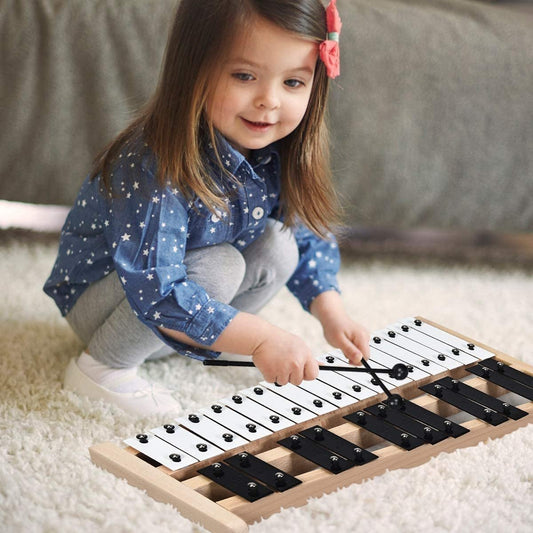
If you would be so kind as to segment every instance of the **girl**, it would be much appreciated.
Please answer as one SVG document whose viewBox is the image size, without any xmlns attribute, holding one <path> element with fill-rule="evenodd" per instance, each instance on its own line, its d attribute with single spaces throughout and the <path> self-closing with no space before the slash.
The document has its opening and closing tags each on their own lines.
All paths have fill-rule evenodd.
<svg viewBox="0 0 533 533">
<path fill-rule="evenodd" d="M 143 361 L 177 353 L 200 359 L 219 357 L 220 352 L 249 355 L 268 382 L 297 384 L 317 377 L 318 365 L 305 341 L 255 315 L 285 283 L 305 308 L 321 322 L 326 341 L 343 351 L 353 365 L 368 357 L 368 333 L 345 313 L 336 279 L 339 263 L 338 245 L 330 231 L 337 212 L 328 169 L 328 141 L 324 118 L 329 79 L 338 73 L 338 32 L 341 26 L 332 1 L 327 14 L 319 0 L 181 0 L 170 35 L 158 89 L 139 117 L 104 150 L 82 187 L 63 228 L 57 260 L 44 289 L 88 348 L 67 367 L 64 386 L 87 396 L 112 402 L 132 414 L 146 415 L 180 408 L 170 392 L 137 377 L 137 369 Z"/>
</svg>

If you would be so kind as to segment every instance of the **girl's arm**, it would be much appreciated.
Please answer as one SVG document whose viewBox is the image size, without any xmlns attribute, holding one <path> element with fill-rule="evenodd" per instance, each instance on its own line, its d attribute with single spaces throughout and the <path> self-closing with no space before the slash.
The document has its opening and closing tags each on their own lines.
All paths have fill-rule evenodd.
<svg viewBox="0 0 533 533">
<path fill-rule="evenodd" d="M 341 349 L 344 354 L 353 365 L 361 365 L 361 358 L 369 359 L 370 354 L 369 347 L 369 334 L 365 328 L 351 319 L 347 313 L 339 293 L 333 290 L 322 293 L 315 297 L 310 305 L 310 311 L 312 315 L 319 320 L 323 328 L 324 336 L 327 341 L 331 346 Z"/>
<path fill-rule="evenodd" d="M 249 313 L 239 312 L 208 349 L 218 351 L 252 356 L 254 364 L 261 372 L 267 382 L 275 382 L 281 385 L 289 383 L 296 385 L 300 384 L 303 380 L 314 380 L 318 374 L 318 363 L 306 343 L 301 338 L 271 324 L 258 316 Z M 197 347 L 206 348 L 191 339 L 184 333 L 161 327 L 159 331 L 176 340 Z"/>
</svg>

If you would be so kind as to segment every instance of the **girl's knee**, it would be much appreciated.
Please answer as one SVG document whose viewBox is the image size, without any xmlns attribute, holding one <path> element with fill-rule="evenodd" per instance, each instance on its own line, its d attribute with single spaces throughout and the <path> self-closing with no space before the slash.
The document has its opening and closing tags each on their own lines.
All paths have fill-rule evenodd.
<svg viewBox="0 0 533 533">
<path fill-rule="evenodd" d="M 288 280 L 296 269 L 299 259 L 299 252 L 296 240 L 291 229 L 283 227 L 282 222 L 271 220 L 267 225 L 265 231 L 265 237 L 268 242 L 268 248 L 272 251 L 269 255 L 269 262 L 271 266 L 276 272 L 276 278 L 281 279 Z"/>
<path fill-rule="evenodd" d="M 209 296 L 224 303 L 229 303 L 237 292 L 244 278 L 246 268 L 246 264 L 242 255 L 235 247 L 228 243 L 224 243 L 219 245 L 193 250 L 187 253 L 185 260 L 189 279 L 204 287 Z"/>
<path fill-rule="evenodd" d="M 246 263 L 242 254 L 232 245 L 226 243 L 216 247 L 218 249 L 215 259 L 219 276 L 214 280 L 216 284 L 216 292 L 212 296 L 221 301 L 227 303 L 231 301 L 237 292 L 244 278 L 246 270 Z"/>
</svg>

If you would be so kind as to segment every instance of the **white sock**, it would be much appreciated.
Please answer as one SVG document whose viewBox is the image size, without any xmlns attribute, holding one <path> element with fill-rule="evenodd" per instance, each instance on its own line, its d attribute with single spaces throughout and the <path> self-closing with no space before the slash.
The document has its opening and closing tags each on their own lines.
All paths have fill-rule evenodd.
<svg viewBox="0 0 533 533">
<path fill-rule="evenodd" d="M 137 376 L 138 367 L 128 368 L 114 368 L 104 364 L 96 360 L 90 355 L 84 351 L 78 359 L 77 364 L 80 370 L 86 375 L 102 387 L 112 391 L 121 393 L 132 392 L 145 389 L 150 387 L 150 383 L 143 379 Z"/>
</svg>

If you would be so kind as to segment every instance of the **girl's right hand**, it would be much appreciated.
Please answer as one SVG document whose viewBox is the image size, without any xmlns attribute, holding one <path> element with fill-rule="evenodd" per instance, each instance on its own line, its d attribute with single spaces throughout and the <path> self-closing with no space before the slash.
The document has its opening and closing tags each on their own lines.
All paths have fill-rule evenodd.
<svg viewBox="0 0 533 533">
<path fill-rule="evenodd" d="M 261 372 L 267 382 L 282 385 L 289 383 L 297 386 L 304 380 L 313 380 L 318 376 L 319 365 L 308 346 L 302 339 L 279 328 L 275 328 L 275 332 L 258 345 L 252 354 L 254 364 Z"/>
<path fill-rule="evenodd" d="M 258 316 L 244 312 L 239 312 L 211 346 L 206 346 L 199 344 L 182 332 L 160 327 L 161 332 L 180 342 L 203 348 L 224 352 L 246 355 L 252 355 L 254 364 L 261 372 L 267 382 L 283 385 L 290 383 L 298 385 L 304 380 L 312 380 L 317 377 L 319 370 L 318 362 L 313 356 L 310 349 L 301 338 L 271 324 Z"/>
</svg>

